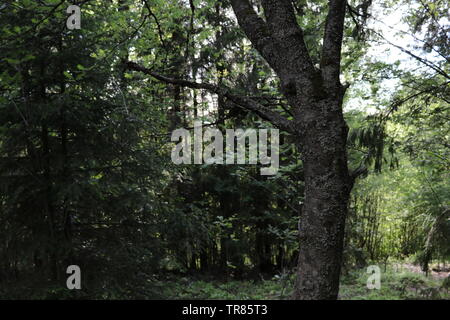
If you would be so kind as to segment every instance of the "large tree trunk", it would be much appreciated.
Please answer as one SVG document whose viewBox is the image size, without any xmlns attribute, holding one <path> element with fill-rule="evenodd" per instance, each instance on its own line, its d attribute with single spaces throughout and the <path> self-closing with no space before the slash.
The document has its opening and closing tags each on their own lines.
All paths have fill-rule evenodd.
<svg viewBox="0 0 450 320">
<path fill-rule="evenodd" d="M 305 200 L 302 210 L 299 225 L 300 248 L 298 266 L 298 276 L 294 295 L 294 299 L 336 299 L 338 294 L 345 224 L 350 187 L 350 179 L 348 175 L 346 151 L 347 127 L 340 111 L 341 105 L 340 101 L 329 101 L 325 100 L 304 110 L 306 121 L 302 125 L 307 126 L 307 135 L 302 138 L 302 150 L 304 167 L 305 187 Z"/>
<path fill-rule="evenodd" d="M 346 0 L 329 0 L 319 69 L 313 62 L 303 39 L 303 30 L 299 27 L 291 2 L 287 0 L 261 0 L 266 20 L 261 19 L 254 11 L 250 2 L 242 0 L 231 0 L 232 5 L 240 25 L 255 47 L 271 66 L 281 80 L 281 90 L 291 105 L 294 118 L 294 122 L 289 124 L 266 112 L 262 112 L 272 123 L 296 135 L 301 152 L 304 167 L 305 187 L 305 199 L 299 224 L 300 247 L 298 269 L 298 277 L 293 298 L 298 299 L 337 299 L 338 293 L 347 207 L 351 183 L 347 166 L 347 155 L 346 144 L 348 129 L 343 117 L 342 103 L 345 90 L 339 80 L 342 41 L 346 4 Z"/>
</svg>

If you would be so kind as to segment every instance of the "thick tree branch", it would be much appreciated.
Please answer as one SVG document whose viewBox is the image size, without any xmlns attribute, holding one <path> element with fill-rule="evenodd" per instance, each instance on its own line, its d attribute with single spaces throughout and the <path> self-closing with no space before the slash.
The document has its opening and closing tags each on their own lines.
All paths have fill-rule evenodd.
<svg viewBox="0 0 450 320">
<path fill-rule="evenodd" d="M 231 94 L 229 89 L 223 86 L 218 86 L 207 83 L 201 83 L 180 79 L 171 78 L 157 73 L 134 62 L 129 61 L 125 63 L 129 70 L 138 71 L 151 76 L 160 81 L 167 83 L 195 89 L 203 89 L 222 96 L 240 107 L 253 112 L 265 120 L 269 121 L 275 126 L 283 130 L 294 134 L 295 130 L 292 122 L 288 120 L 276 111 L 271 110 L 265 106 L 248 97 Z"/>
<path fill-rule="evenodd" d="M 346 10 L 347 0 L 329 0 L 329 9 L 326 21 L 325 31 L 320 66 L 326 86 L 331 89 L 335 89 L 340 86 L 339 78 L 340 72 L 341 53 L 344 27 L 344 21 Z"/>
<path fill-rule="evenodd" d="M 261 118 L 270 122 L 275 126 L 283 130 L 292 134 L 296 133 L 293 122 L 288 120 L 283 116 L 277 112 L 273 111 L 266 107 L 247 97 L 234 95 L 227 93 L 223 95 L 231 101 L 242 108 L 255 112 Z"/>
<path fill-rule="evenodd" d="M 271 37 L 267 28 L 266 24 L 263 19 L 258 16 L 251 5 L 248 0 L 231 0 L 231 4 L 238 20 L 239 24 L 249 39 L 258 50 L 265 51 L 264 49 L 267 44 L 272 41 Z"/>
<path fill-rule="evenodd" d="M 279 77 L 282 83 L 282 88 L 285 95 L 295 95 L 299 79 L 303 88 L 311 87 L 312 83 L 311 76 L 314 75 L 314 68 L 304 42 L 302 31 L 296 22 L 294 10 L 291 4 L 286 0 L 276 1 L 272 0 L 263 1 L 267 23 L 261 18 L 256 13 L 248 0 L 231 0 L 231 4 L 238 20 L 239 24 L 253 45 L 275 71 Z"/>
<path fill-rule="evenodd" d="M 262 4 L 264 9 L 264 14 L 267 21 L 267 25 L 272 36 L 277 42 L 278 46 L 282 46 L 281 50 L 294 63 L 298 63 L 300 68 L 304 72 L 313 72 L 314 68 L 312 61 L 304 41 L 303 31 L 298 24 L 296 18 L 294 8 L 290 0 L 262 0 Z"/>
<path fill-rule="evenodd" d="M 280 71 L 279 61 L 279 57 L 277 53 L 275 41 L 271 36 L 264 20 L 258 16 L 248 0 L 231 0 L 231 3 L 239 24 L 242 29 L 253 45 L 266 60 L 276 72 Z"/>
</svg>

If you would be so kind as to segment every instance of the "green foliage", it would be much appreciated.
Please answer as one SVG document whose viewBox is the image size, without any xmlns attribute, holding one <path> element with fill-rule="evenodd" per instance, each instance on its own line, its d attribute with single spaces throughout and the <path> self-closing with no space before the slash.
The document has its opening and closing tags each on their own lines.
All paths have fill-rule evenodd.
<svg viewBox="0 0 450 320">
<path fill-rule="evenodd" d="M 261 177 L 258 165 L 204 166 L 173 166 L 170 160 L 169 132 L 178 127 L 191 127 L 194 119 L 217 125 L 221 131 L 230 128 L 269 128 L 269 123 L 209 93 L 166 84 L 127 70 L 123 62 L 130 59 L 164 75 L 229 86 L 238 95 L 256 96 L 260 103 L 292 120 L 289 104 L 281 95 L 280 83 L 264 59 L 249 44 L 233 17 L 228 1 L 107 1 L 82 1 L 82 29 L 66 30 L 66 1 L 2 1 L 0 19 L 0 298 L 67 299 L 187 298 L 192 299 L 285 299 L 291 295 L 298 250 L 297 224 L 304 193 L 303 166 L 295 138 L 281 131 L 280 171 L 274 177 Z M 389 271 L 383 274 L 382 290 L 367 290 L 364 268 L 373 261 L 387 266 L 392 260 L 448 261 L 450 225 L 448 219 L 440 223 L 427 251 L 425 245 L 434 223 L 450 203 L 448 43 L 447 1 L 387 1 L 380 12 L 393 10 L 395 4 L 404 6 L 404 21 L 410 32 L 421 36 L 407 66 L 400 60 L 384 61 L 370 51 L 384 39 L 373 27 L 369 1 L 349 1 L 342 58 L 342 79 L 351 84 L 345 99 L 345 117 L 349 126 L 348 157 L 350 168 L 365 173 L 356 182 L 349 205 L 341 299 L 413 299 L 448 298 L 448 280 L 442 284 L 419 275 Z M 314 63 L 319 65 L 327 1 L 292 1 Z M 78 263 L 83 273 L 83 290 L 65 290 L 65 267 Z M 262 13 L 258 0 L 254 6 Z"/>
</svg>

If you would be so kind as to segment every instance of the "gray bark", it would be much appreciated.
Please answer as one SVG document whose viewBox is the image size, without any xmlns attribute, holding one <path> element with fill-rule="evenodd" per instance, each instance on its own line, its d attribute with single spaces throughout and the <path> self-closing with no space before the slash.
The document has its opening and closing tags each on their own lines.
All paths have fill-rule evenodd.
<svg viewBox="0 0 450 320">
<path fill-rule="evenodd" d="M 262 0 L 266 21 L 257 16 L 249 2 L 245 0 L 232 0 L 231 2 L 239 23 L 249 39 L 278 75 L 281 80 L 283 92 L 290 104 L 295 118 L 292 133 L 296 136 L 301 149 L 305 180 L 305 202 L 303 206 L 299 226 L 300 246 L 297 279 L 293 299 L 337 299 L 338 293 L 347 207 L 352 181 L 348 170 L 346 144 L 348 129 L 343 117 L 342 102 L 345 91 L 339 80 L 342 40 L 346 1 L 342 0 L 329 0 L 329 11 L 326 23 L 320 69 L 313 66 L 303 39 L 303 33 L 296 20 L 290 0 Z"/>
</svg>

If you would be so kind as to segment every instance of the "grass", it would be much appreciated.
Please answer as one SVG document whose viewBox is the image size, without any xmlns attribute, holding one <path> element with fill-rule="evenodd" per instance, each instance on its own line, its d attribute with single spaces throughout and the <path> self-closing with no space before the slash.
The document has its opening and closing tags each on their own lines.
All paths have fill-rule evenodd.
<svg viewBox="0 0 450 320">
<path fill-rule="evenodd" d="M 231 299 L 244 300 L 248 299 L 265 300 L 289 299 L 293 289 L 294 274 L 276 275 L 271 279 L 252 281 L 222 281 L 207 279 L 195 279 L 186 277 L 179 279 L 166 279 L 158 284 L 162 295 L 170 299 L 221 299 L 226 300 Z M 385 300 L 426 299 L 450 299 L 450 295 L 448 289 L 441 288 L 444 279 L 436 279 L 405 270 L 398 271 L 392 267 L 388 267 L 386 272 L 381 271 L 380 289 L 367 289 L 367 282 L 369 275 L 365 269 L 352 271 L 342 277 L 339 296 L 339 300 Z"/>
<path fill-rule="evenodd" d="M 450 299 L 447 290 L 439 288 L 444 280 L 439 280 L 419 274 L 403 270 L 399 272 L 392 268 L 387 268 L 386 272 L 382 272 L 380 282 L 381 282 L 380 289 L 368 289 L 366 284 L 369 275 L 362 270 L 351 273 L 343 277 L 340 289 L 340 299 L 345 300 L 393 300 L 416 299 Z"/>
<path fill-rule="evenodd" d="M 122 299 L 126 298 L 137 299 L 161 299 L 254 300 L 270 300 L 289 299 L 292 294 L 295 277 L 294 273 L 283 273 L 267 279 L 254 274 L 254 278 L 259 280 L 219 280 L 215 278 L 200 275 L 190 276 L 160 274 L 158 282 L 151 278 L 147 281 L 139 281 L 140 285 L 130 285 L 126 292 L 110 288 L 94 291 L 86 287 L 79 292 L 70 291 L 60 284 L 50 286 L 46 283 L 37 283 L 30 280 L 22 283 L 15 283 L 14 287 L 0 288 L 0 299 Z M 381 269 L 380 289 L 368 289 L 367 284 L 369 276 L 365 269 L 354 270 L 342 275 L 339 296 L 339 300 L 389 300 L 422 299 L 450 299 L 450 277 L 438 279 L 426 276 L 414 269 L 408 272 L 408 268 L 400 268 L 396 265 L 388 266 L 386 270 Z"/>
</svg>

